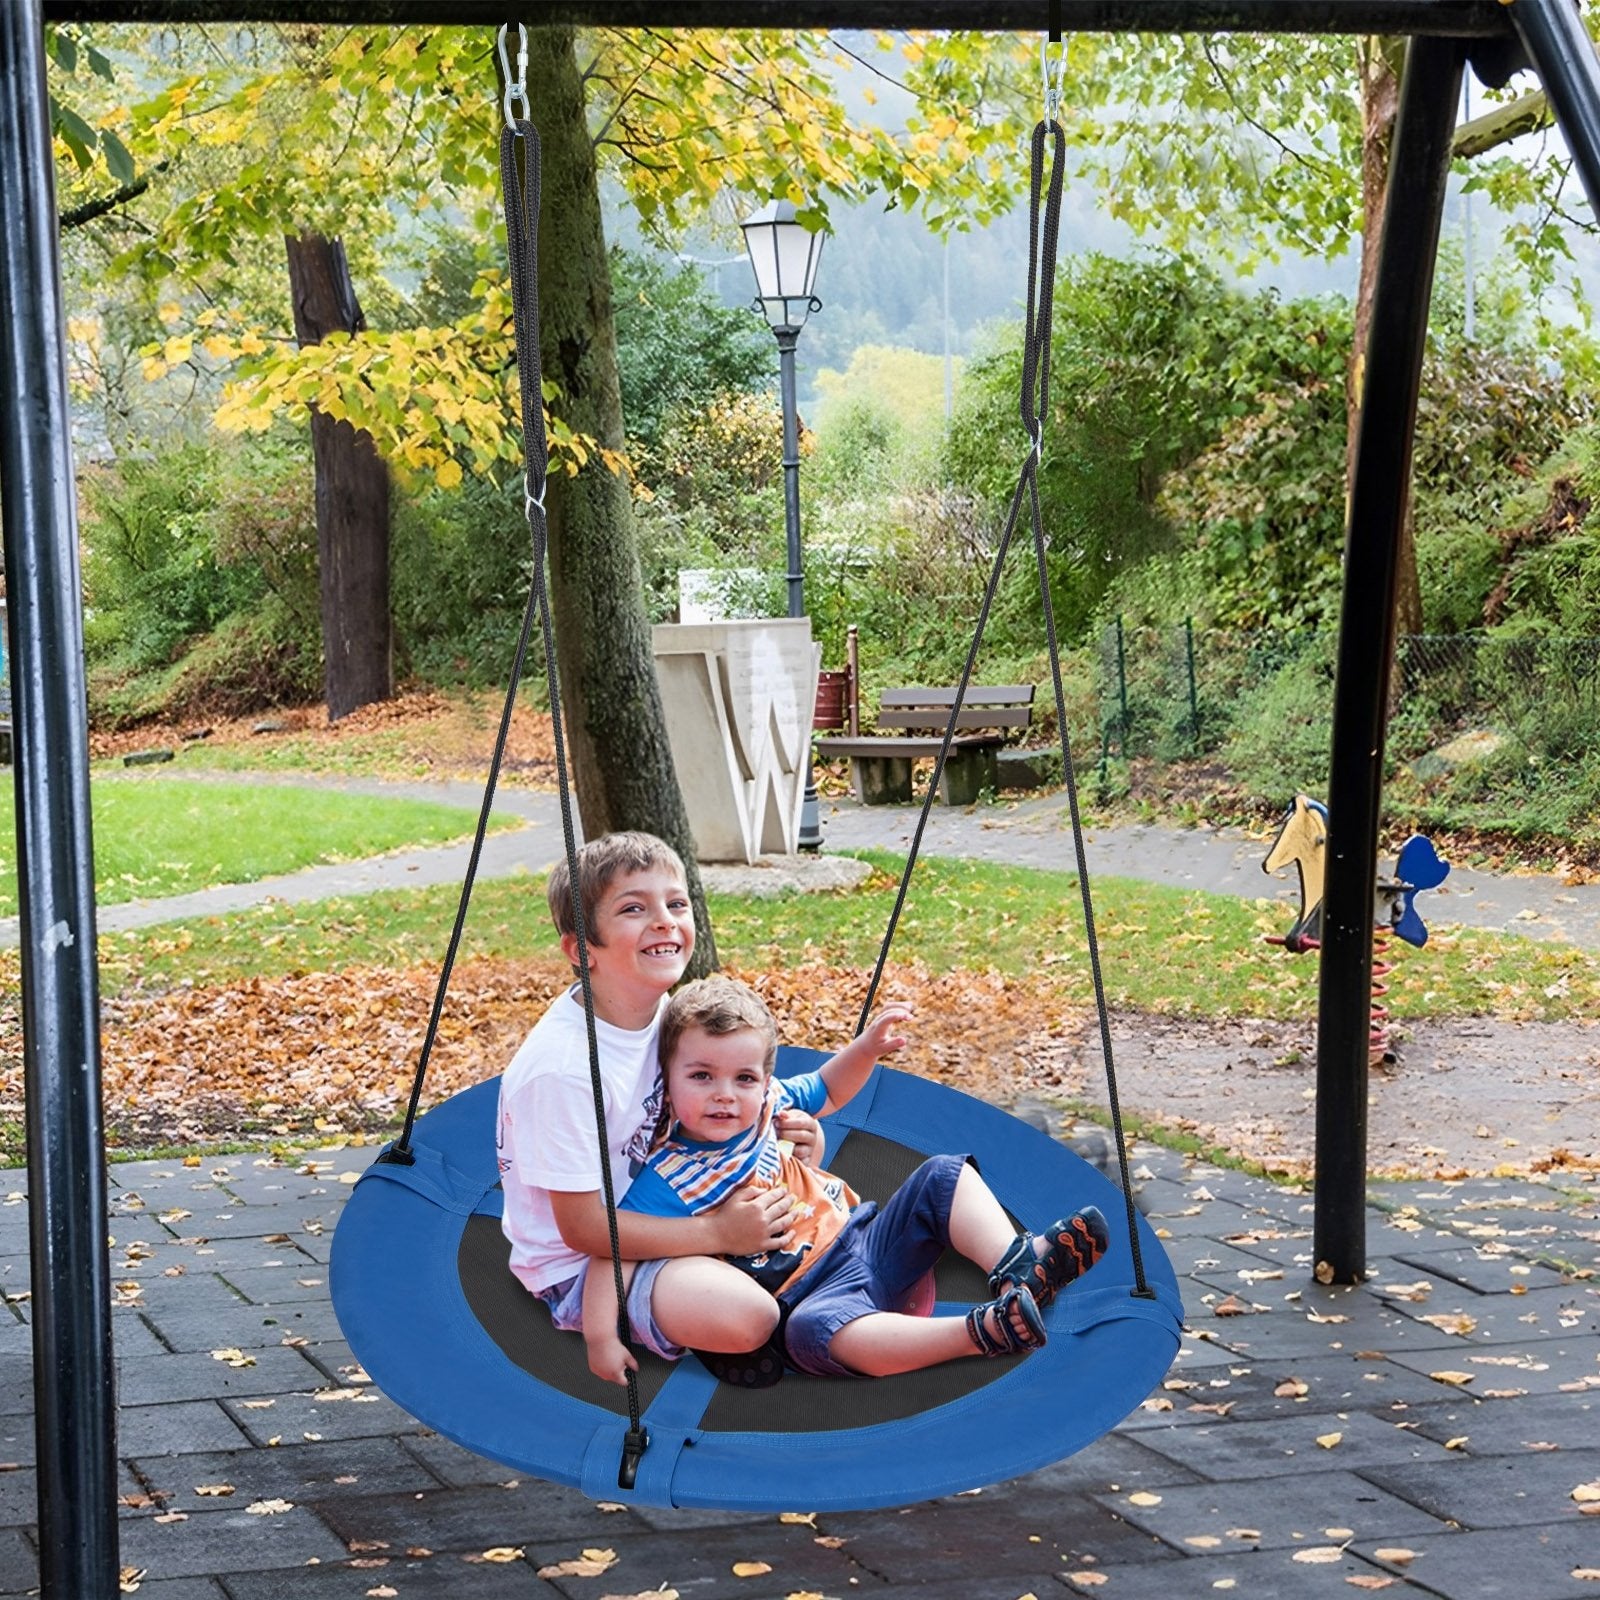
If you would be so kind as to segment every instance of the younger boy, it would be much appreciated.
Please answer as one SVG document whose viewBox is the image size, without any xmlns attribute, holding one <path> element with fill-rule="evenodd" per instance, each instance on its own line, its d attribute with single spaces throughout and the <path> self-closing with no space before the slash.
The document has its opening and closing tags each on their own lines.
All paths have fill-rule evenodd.
<svg viewBox="0 0 1600 1600">
<path fill-rule="evenodd" d="M 723 976 L 689 984 L 669 1001 L 663 1013 L 660 1048 L 667 1093 L 667 1129 L 625 1198 L 627 1208 L 683 1217 L 707 1214 L 726 1194 L 754 1181 L 794 1193 L 797 1219 L 788 1246 L 731 1256 L 732 1264 L 773 1291 L 784 1311 L 783 1352 L 792 1366 L 815 1374 L 889 1375 L 979 1353 L 990 1356 L 1040 1347 L 1047 1337 L 1040 1309 L 1104 1255 L 1109 1234 L 1099 1209 L 1085 1207 L 1038 1236 L 1018 1233 L 966 1155 L 932 1156 L 879 1208 L 864 1203 L 838 1178 L 802 1167 L 784 1152 L 772 1126 L 775 1109 L 790 1102 L 825 1115 L 845 1105 L 863 1086 L 877 1058 L 906 1046 L 896 1029 L 911 1016 L 906 1006 L 888 1006 L 861 1035 L 814 1073 L 779 1081 L 772 1078 L 777 1040 L 772 1016 L 752 989 Z M 908 1315 L 919 1286 L 948 1246 L 988 1272 L 994 1300 L 956 1316 Z M 615 1291 L 610 1273 L 590 1273 L 583 1322 L 592 1371 L 619 1384 L 636 1363 L 616 1334 Z M 777 1379 L 754 1366 L 741 1380 L 752 1385 Z"/>
<path fill-rule="evenodd" d="M 583 1283 L 591 1257 L 606 1257 L 604 1276 L 610 1279 L 610 1236 L 603 1193 L 584 1001 L 576 983 L 553 1002 L 519 1049 L 502 1077 L 497 1124 L 498 1161 L 504 1197 L 503 1229 L 511 1244 L 511 1269 L 525 1286 L 549 1305 L 557 1328 L 580 1327 Z M 612 1187 L 619 1201 L 648 1151 L 661 1100 L 657 1044 L 660 1012 L 667 993 L 682 977 L 694 947 L 694 924 L 682 861 L 666 843 L 648 834 L 624 831 L 584 844 L 578 855 L 579 895 L 584 914 Z M 687 1345 L 712 1351 L 746 1351 L 770 1337 L 778 1312 L 771 1296 L 720 1257 L 781 1245 L 789 1231 L 790 1197 L 782 1190 L 747 1188 L 713 1214 L 667 1218 L 632 1212 L 618 1218 L 622 1253 L 641 1262 L 628 1294 L 629 1320 L 638 1343 L 671 1359 Z M 546 894 L 564 952 L 576 970 L 578 953 L 568 868 L 562 860 L 551 873 Z"/>
</svg>

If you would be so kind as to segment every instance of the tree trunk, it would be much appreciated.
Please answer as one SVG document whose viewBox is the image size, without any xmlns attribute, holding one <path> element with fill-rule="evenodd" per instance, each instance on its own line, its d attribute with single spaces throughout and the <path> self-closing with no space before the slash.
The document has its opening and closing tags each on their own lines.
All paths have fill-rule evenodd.
<svg viewBox="0 0 1600 1600">
<path fill-rule="evenodd" d="M 1347 502 L 1353 474 L 1358 419 L 1389 174 L 1392 141 L 1397 115 L 1406 41 L 1400 38 L 1367 36 L 1358 39 L 1363 129 L 1362 179 L 1363 225 L 1352 351 L 1347 378 Z M 1422 631 L 1422 605 L 1410 499 L 1408 495 L 1398 556 L 1397 631 L 1401 635 Z"/>
<path fill-rule="evenodd" d="M 668 742 L 646 610 L 628 480 L 594 457 L 576 474 L 552 473 L 547 496 L 550 542 L 550 581 L 563 705 L 576 792 L 586 838 L 625 828 L 651 832 L 671 843 L 688 867 L 699 941 L 693 971 L 697 976 L 716 967 L 715 948 L 701 893 L 691 833 Z M 539 245 L 543 371 L 559 388 L 558 406 L 569 427 L 606 448 L 622 450 L 624 437 L 611 284 L 593 146 L 587 124 L 573 27 L 557 26 L 531 29 L 528 92 L 543 148 L 543 193 Z"/>
<path fill-rule="evenodd" d="M 325 694 L 330 722 L 393 694 L 392 639 L 389 597 L 389 472 L 371 437 L 312 408 L 311 423 L 318 537 Z M 301 347 L 318 343 L 335 329 L 354 334 L 365 327 L 341 241 L 308 234 L 286 239 L 296 337 Z"/>
</svg>

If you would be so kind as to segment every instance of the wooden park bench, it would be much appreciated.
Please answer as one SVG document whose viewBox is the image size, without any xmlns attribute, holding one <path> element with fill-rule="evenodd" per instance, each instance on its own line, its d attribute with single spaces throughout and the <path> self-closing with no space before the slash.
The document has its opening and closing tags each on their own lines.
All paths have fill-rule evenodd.
<svg viewBox="0 0 1600 1600">
<path fill-rule="evenodd" d="M 826 737 L 816 741 L 816 751 L 823 759 L 849 757 L 856 796 L 867 805 L 909 803 L 912 798 L 912 764 L 915 759 L 937 757 L 956 694 L 955 688 L 903 687 L 884 691 L 880 700 L 877 728 L 905 730 L 898 734 Z M 941 798 L 948 805 L 969 805 L 985 790 L 997 790 L 997 754 L 1008 738 L 1029 727 L 1035 690 L 1034 685 L 972 686 L 966 692 L 940 785 Z"/>
</svg>

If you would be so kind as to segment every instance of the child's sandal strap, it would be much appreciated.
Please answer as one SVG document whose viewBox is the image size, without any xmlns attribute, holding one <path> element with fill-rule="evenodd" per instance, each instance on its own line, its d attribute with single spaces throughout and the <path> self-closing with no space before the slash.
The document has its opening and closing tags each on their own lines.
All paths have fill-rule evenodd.
<svg viewBox="0 0 1600 1600">
<path fill-rule="evenodd" d="M 972 1307 L 966 1315 L 967 1331 L 978 1351 L 989 1358 L 1037 1349 L 1046 1343 L 1047 1332 L 1034 1298 L 1026 1286 L 1015 1286 L 1008 1289 L 994 1301 Z M 1019 1333 L 1012 1323 L 1013 1310 L 1021 1317 L 1027 1333 Z M 986 1319 L 992 1311 L 996 1332 L 991 1332 Z"/>
<path fill-rule="evenodd" d="M 1061 1289 L 1088 1271 L 1104 1256 L 1109 1243 L 1109 1230 L 1104 1216 L 1097 1207 L 1089 1206 L 1055 1222 L 1043 1233 L 1048 1245 L 1043 1255 L 1036 1255 L 1032 1235 L 1020 1234 L 991 1274 L 988 1284 L 992 1293 L 999 1293 L 1005 1286 L 1027 1286 L 1040 1308 L 1048 1307 Z"/>
</svg>

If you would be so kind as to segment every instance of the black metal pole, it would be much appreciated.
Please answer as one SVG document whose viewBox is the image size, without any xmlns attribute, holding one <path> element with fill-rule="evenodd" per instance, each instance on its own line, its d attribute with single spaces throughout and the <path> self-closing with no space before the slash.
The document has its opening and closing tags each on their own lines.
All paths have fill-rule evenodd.
<svg viewBox="0 0 1600 1600">
<path fill-rule="evenodd" d="M 1574 158 L 1592 210 L 1600 216 L 1600 63 L 1577 7 L 1571 0 L 1516 0 L 1507 9 L 1534 64 Z"/>
<path fill-rule="evenodd" d="M 781 400 L 787 573 L 787 614 L 791 619 L 805 616 L 803 564 L 800 526 L 798 406 L 796 388 L 796 352 L 800 328 L 789 324 L 773 327 L 780 355 L 780 396 Z M 805 785 L 797 844 L 801 850 L 818 851 L 823 843 L 811 748 L 811 708 L 801 708 L 805 719 L 806 761 Z"/>
<path fill-rule="evenodd" d="M 787 616 L 797 618 L 805 616 L 803 568 L 800 527 L 798 411 L 796 387 L 796 356 L 799 328 L 791 326 L 774 327 L 780 358 L 780 381 L 787 572 Z"/>
<path fill-rule="evenodd" d="M 118 1593 L 114 1374 L 111 1338 L 106 1183 L 101 1123 L 98 1009 L 86 711 L 74 488 L 49 117 L 39 0 L 9 0 L 0 7 L 0 395 L 0 479 L 11 652 L 29 1187 L 40 1570 L 45 1600 L 107 1600 Z"/>
<path fill-rule="evenodd" d="M 1452 41 L 1420 37 L 1409 45 L 1394 141 L 1365 365 L 1346 541 L 1329 786 L 1329 831 L 1319 988 L 1314 1253 L 1319 1280 L 1358 1283 L 1365 1274 L 1368 1046 L 1372 931 L 1387 697 L 1394 647 L 1398 555 L 1409 490 L 1414 430 L 1431 291 L 1463 62 L 1463 47 Z"/>
</svg>

